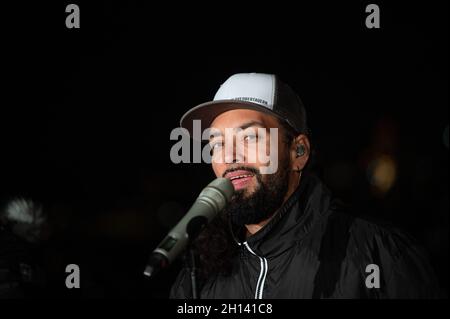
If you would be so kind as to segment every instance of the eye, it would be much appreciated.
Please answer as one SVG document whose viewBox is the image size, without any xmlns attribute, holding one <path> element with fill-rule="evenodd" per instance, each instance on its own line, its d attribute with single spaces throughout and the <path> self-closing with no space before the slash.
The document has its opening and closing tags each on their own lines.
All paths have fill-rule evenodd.
<svg viewBox="0 0 450 319">
<path fill-rule="evenodd" d="M 256 134 L 248 134 L 244 137 L 244 141 L 247 142 L 253 142 L 257 141 L 258 138 Z"/>
<path fill-rule="evenodd" d="M 216 142 L 214 142 L 210 143 L 211 153 L 212 154 L 213 154 L 219 151 L 223 148 L 223 143 L 220 141 Z"/>
</svg>

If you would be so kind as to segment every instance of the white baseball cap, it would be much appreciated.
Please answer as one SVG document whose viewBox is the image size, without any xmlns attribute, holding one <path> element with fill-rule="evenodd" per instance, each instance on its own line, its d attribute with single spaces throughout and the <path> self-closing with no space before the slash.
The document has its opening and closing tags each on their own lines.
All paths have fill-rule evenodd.
<svg viewBox="0 0 450 319">
<path fill-rule="evenodd" d="M 277 76 L 272 74 L 252 73 L 239 73 L 231 76 L 221 85 L 214 97 L 213 101 L 203 103 L 191 109 L 184 114 L 180 121 L 180 126 L 186 128 L 192 135 L 193 120 L 201 120 L 203 127 L 209 127 L 215 118 L 222 113 L 230 110 L 239 109 L 249 109 L 264 112 L 272 115 L 284 121 L 297 133 L 309 134 L 306 122 L 306 113 L 302 102 L 296 93 L 287 85 L 279 80 Z"/>
</svg>

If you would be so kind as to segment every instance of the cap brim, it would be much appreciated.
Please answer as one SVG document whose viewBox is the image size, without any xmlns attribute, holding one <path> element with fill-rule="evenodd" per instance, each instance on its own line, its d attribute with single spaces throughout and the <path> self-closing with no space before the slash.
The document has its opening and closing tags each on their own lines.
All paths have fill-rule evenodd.
<svg viewBox="0 0 450 319">
<path fill-rule="evenodd" d="M 192 137 L 193 120 L 201 120 L 201 128 L 204 129 L 209 128 L 216 117 L 221 114 L 228 111 L 238 109 L 247 109 L 254 110 L 266 113 L 274 116 L 278 118 L 282 119 L 278 114 L 267 108 L 258 104 L 249 102 L 234 100 L 218 100 L 214 101 L 208 102 L 199 105 L 191 109 L 185 113 L 182 117 L 180 121 L 180 126 L 188 130 Z"/>
</svg>

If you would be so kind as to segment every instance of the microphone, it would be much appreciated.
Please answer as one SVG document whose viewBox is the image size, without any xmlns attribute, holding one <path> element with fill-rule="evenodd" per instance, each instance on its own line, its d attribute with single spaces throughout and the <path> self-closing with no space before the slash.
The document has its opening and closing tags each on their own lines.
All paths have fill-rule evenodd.
<svg viewBox="0 0 450 319">
<path fill-rule="evenodd" d="M 224 209 L 234 192 L 234 188 L 229 179 L 223 178 L 217 178 L 205 187 L 200 194 L 188 212 L 168 234 L 151 254 L 146 267 L 144 271 L 144 275 L 149 277 L 153 276 L 160 270 L 167 267 L 170 264 L 182 253 L 190 242 L 195 239 L 205 225 L 213 219 L 220 211 Z"/>
</svg>

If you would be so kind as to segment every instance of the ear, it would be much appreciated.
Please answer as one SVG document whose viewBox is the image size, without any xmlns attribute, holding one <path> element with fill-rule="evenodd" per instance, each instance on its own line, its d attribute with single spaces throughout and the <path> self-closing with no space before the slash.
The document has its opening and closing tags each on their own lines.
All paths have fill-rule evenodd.
<svg viewBox="0 0 450 319">
<path fill-rule="evenodd" d="M 294 171 L 299 171 L 303 170 L 307 163 L 309 159 L 310 153 L 310 144 L 309 140 L 307 136 L 303 134 L 299 134 L 294 140 L 294 141 L 291 146 L 290 151 L 291 165 L 291 169 Z M 303 146 L 304 151 L 303 155 L 299 155 L 297 151 L 299 146 Z"/>
</svg>

